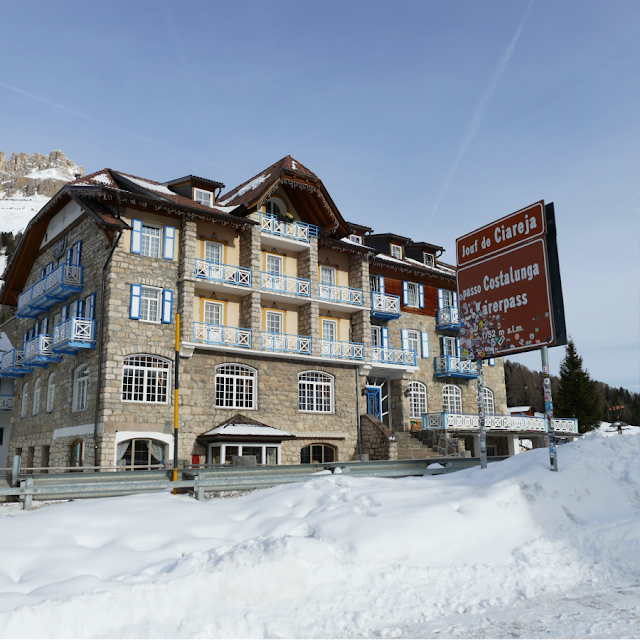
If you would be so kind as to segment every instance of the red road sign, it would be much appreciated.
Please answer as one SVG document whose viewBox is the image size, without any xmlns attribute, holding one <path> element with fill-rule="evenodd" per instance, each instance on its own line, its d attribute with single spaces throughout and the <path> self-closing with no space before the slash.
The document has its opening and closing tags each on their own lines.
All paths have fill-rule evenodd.
<svg viewBox="0 0 640 640">
<path fill-rule="evenodd" d="M 544 202 L 540 201 L 490 224 L 462 237 L 457 239 L 457 263 L 459 267 L 475 262 L 483 258 L 503 252 L 515 246 L 527 243 L 532 240 L 546 235 L 546 220 Z"/>
<path fill-rule="evenodd" d="M 539 228 L 546 229 L 544 222 L 544 203 L 538 203 L 529 208 L 525 209 L 464 237 L 478 240 L 481 247 L 482 238 L 488 238 L 487 229 L 497 235 L 510 224 L 524 230 L 522 235 L 526 236 L 526 220 L 536 220 L 535 227 L 528 226 L 538 239 L 524 243 L 513 235 L 498 244 L 507 243 L 508 250 L 493 251 L 493 244 L 485 249 L 484 258 L 475 258 L 458 268 L 458 295 L 461 319 L 460 340 L 461 355 L 475 359 L 480 358 L 507 355 L 554 345 L 555 337 L 546 242 L 544 236 L 540 237 Z M 460 248 L 464 238 L 457 241 Z M 542 220 L 538 217 L 542 210 Z"/>
</svg>

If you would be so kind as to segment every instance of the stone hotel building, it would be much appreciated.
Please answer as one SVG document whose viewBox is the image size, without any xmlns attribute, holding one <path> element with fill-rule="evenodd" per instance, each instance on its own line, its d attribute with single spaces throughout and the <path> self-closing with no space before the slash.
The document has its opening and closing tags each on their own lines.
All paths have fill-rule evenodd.
<svg viewBox="0 0 640 640">
<path fill-rule="evenodd" d="M 319 177 L 289 155 L 226 194 L 222 183 L 192 175 L 162 183 L 106 169 L 65 185 L 31 221 L 7 267 L 0 303 L 14 307 L 15 315 L 0 328 L 12 342 L 1 358 L 0 375 L 15 383 L 10 425 L 5 432 L 7 462 L 18 453 L 27 467 L 127 466 L 157 464 L 173 459 L 173 383 L 176 326 L 179 313 L 180 353 L 179 459 L 223 464 L 236 455 L 256 455 L 260 464 L 292 464 L 354 459 L 360 454 L 389 459 L 466 451 L 478 456 L 478 439 L 468 415 L 476 412 L 476 364 L 459 356 L 455 269 L 441 261 L 443 250 L 438 245 L 389 233 L 377 233 L 365 225 L 345 220 Z M 507 414 L 502 361 L 485 362 L 486 408 L 488 414 Z M 489 455 L 516 453 L 518 432 L 496 432 L 488 438 Z M 445 428 L 459 425 L 454 437 Z"/>
</svg>

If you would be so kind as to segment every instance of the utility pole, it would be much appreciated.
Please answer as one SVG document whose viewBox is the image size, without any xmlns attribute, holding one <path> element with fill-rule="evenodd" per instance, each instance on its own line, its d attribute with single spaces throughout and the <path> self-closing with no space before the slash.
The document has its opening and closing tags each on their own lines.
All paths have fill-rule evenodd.
<svg viewBox="0 0 640 640">
<path fill-rule="evenodd" d="M 545 408 L 545 415 L 548 431 L 550 464 L 552 471 L 558 471 L 558 466 L 556 446 L 556 440 L 553 422 L 553 412 L 552 395 L 549 371 L 548 347 L 544 345 L 541 350 L 543 385 Z"/>
<path fill-rule="evenodd" d="M 179 354 L 180 348 L 180 316 L 179 312 L 176 316 L 175 348 L 174 385 L 174 458 L 172 479 L 176 483 L 178 479 L 178 468 L 179 416 L 179 364 L 180 358 Z M 172 493 L 177 494 L 177 489 L 174 489 Z"/>
<path fill-rule="evenodd" d="M 477 389 L 478 407 L 479 427 L 480 449 L 481 468 L 486 470 L 487 466 L 486 430 L 485 422 L 484 399 L 483 361 L 482 357 L 476 360 L 477 376 Z"/>
</svg>

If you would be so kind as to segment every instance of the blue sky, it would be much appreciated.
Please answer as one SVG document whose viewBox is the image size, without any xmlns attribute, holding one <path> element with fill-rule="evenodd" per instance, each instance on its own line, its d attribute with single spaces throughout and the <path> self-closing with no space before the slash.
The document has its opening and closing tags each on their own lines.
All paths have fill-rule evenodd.
<svg viewBox="0 0 640 640">
<path fill-rule="evenodd" d="M 322 178 L 346 219 L 445 246 L 445 259 L 455 262 L 454 238 L 540 199 L 555 202 L 567 324 L 593 378 L 640 391 L 639 198 L 640 78 L 640 3 L 635 0 L 607 2 L 581 0 L 387 1 L 193 1 L 29 2 L 0 4 L 0 38 L 3 50 L 0 84 L 0 150 L 46 153 L 59 148 L 90 172 L 106 166 L 161 181 L 191 173 L 222 181 L 229 189 L 289 153 Z M 515 358 L 531 367 L 539 368 L 539 353 Z M 550 349 L 552 368 L 556 369 L 565 349 Z"/>
</svg>

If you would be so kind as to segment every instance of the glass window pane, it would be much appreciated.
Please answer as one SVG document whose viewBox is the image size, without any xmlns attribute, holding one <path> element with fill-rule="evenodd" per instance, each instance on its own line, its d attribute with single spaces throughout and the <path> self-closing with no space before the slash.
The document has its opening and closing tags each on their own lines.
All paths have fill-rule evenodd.
<svg viewBox="0 0 640 640">
<path fill-rule="evenodd" d="M 266 458 L 265 463 L 269 465 L 277 465 L 277 447 L 272 447 L 266 446 Z"/>
<path fill-rule="evenodd" d="M 212 262 L 221 263 L 223 262 L 223 245 L 207 241 L 205 243 L 205 259 Z"/>
<path fill-rule="evenodd" d="M 220 455 L 221 457 L 221 447 L 219 446 L 215 446 L 211 448 L 211 459 L 213 464 L 220 464 L 221 460 Z"/>
<path fill-rule="evenodd" d="M 238 446 L 231 446 L 227 445 L 225 448 L 225 464 L 233 464 L 233 456 L 239 455 L 239 450 Z"/>
<path fill-rule="evenodd" d="M 257 464 L 262 464 L 262 446 L 249 446 L 243 445 L 242 450 L 242 455 L 255 455 Z"/>
</svg>

